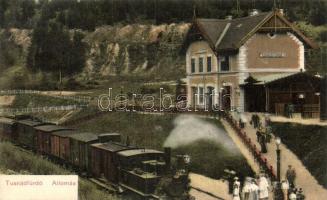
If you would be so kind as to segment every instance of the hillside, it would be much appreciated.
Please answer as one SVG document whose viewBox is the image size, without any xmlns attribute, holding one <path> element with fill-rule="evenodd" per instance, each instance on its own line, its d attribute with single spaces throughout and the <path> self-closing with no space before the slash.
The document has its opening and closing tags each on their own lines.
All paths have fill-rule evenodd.
<svg viewBox="0 0 327 200">
<path fill-rule="evenodd" d="M 112 75 L 133 76 L 149 76 L 157 78 L 159 80 L 175 80 L 184 76 L 184 57 L 180 53 L 181 47 L 184 37 L 188 30 L 190 24 L 180 23 L 182 24 L 146 25 L 141 25 L 137 24 L 131 25 L 102 26 L 91 32 L 76 30 L 70 30 L 71 38 L 77 32 L 83 35 L 83 41 L 86 45 L 85 62 L 85 68 L 75 78 L 81 81 L 97 79 Z M 40 85 L 45 88 L 53 88 L 58 78 L 57 74 L 42 72 L 36 72 L 30 73 L 26 67 L 26 62 L 28 53 L 32 38 L 32 31 L 23 29 L 9 29 L 0 31 L 0 43 L 2 48 L 0 50 L 0 70 L 3 74 L 0 78 L 0 84 L 1 88 L 28 88 Z M 63 75 L 65 80 L 71 78 Z"/>
<path fill-rule="evenodd" d="M 101 26 L 92 31 L 73 29 L 68 31 L 71 41 L 77 33 L 81 35 L 83 44 L 85 45 L 85 52 L 82 59 L 85 66 L 76 74 L 62 74 L 63 82 L 62 88 L 75 89 L 72 85 L 80 85 L 84 85 L 88 82 L 93 81 L 106 80 L 109 76 L 134 77 L 144 80 L 158 81 L 175 80 L 185 77 L 185 56 L 182 51 L 182 45 L 186 34 L 190 27 L 190 23 L 170 24 L 155 25 L 129 24 L 125 25 L 119 24 L 112 26 Z M 27 60 L 33 61 L 29 55 L 31 44 L 33 40 L 33 30 L 11 28 L 11 29 L 0 29 L 0 88 L 25 88 L 48 89 L 57 89 L 59 80 L 59 67 L 57 66 L 51 71 L 41 71 L 37 68 L 32 72 L 27 69 Z M 326 44 L 321 37 L 326 30 L 327 26 L 313 26 L 304 22 L 298 22 L 297 25 L 304 33 L 315 40 L 323 48 L 312 51 L 309 51 L 306 58 L 308 70 L 324 72 L 326 69 L 324 64 L 326 61 Z M 63 50 L 63 53 L 68 52 L 68 50 Z M 74 57 L 73 53 L 70 58 Z"/>
<path fill-rule="evenodd" d="M 156 77 L 162 76 L 170 79 L 182 75 L 182 73 L 184 63 L 183 56 L 179 55 L 182 43 L 183 43 L 184 37 L 189 28 L 189 24 L 174 24 L 154 26 L 155 25 L 138 25 L 140 24 L 129 25 L 105 26 L 98 28 L 93 32 L 86 34 L 84 40 L 88 46 L 88 50 L 86 63 L 86 67 L 83 74 L 88 77 L 93 77 L 97 75 L 104 76 L 122 74 L 120 75 L 141 74 L 147 73 L 160 74 Z"/>
</svg>

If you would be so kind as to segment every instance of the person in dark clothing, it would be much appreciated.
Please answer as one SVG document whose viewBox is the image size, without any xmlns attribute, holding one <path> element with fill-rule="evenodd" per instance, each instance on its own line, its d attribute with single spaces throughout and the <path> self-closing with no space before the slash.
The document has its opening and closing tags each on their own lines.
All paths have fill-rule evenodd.
<svg viewBox="0 0 327 200">
<path fill-rule="evenodd" d="M 251 125 L 253 125 L 254 129 L 255 127 L 255 114 L 253 114 L 251 118 L 251 123 L 250 121 Z"/>
<path fill-rule="evenodd" d="M 228 181 L 228 184 L 229 194 L 232 194 L 233 192 L 233 186 L 234 180 L 236 173 L 235 171 L 228 168 L 224 170 L 224 172 L 223 179 Z"/>
<path fill-rule="evenodd" d="M 260 142 L 260 133 L 258 129 L 256 132 L 257 140 L 257 142 L 261 143 Z"/>
<path fill-rule="evenodd" d="M 296 174 L 295 169 L 291 167 L 293 166 L 289 165 L 288 168 L 287 172 L 286 173 L 286 179 L 288 180 L 290 187 L 291 188 L 295 188 L 295 184 Z"/>
<path fill-rule="evenodd" d="M 245 123 L 243 122 L 241 118 L 239 120 L 239 124 L 240 128 L 244 129 L 243 128 L 245 127 Z"/>
<path fill-rule="evenodd" d="M 251 122 L 252 120 L 253 126 L 254 128 L 258 128 L 259 126 L 260 119 L 258 115 L 257 114 L 253 114 L 255 115 L 252 115 Z"/>
<path fill-rule="evenodd" d="M 259 130 L 259 142 L 261 146 L 261 152 L 263 153 L 267 153 L 266 137 L 266 136 L 262 131 L 262 130 L 263 129 Z"/>
<path fill-rule="evenodd" d="M 258 115 L 256 113 L 256 127 L 254 128 L 259 128 L 260 126 L 260 119 Z"/>
</svg>

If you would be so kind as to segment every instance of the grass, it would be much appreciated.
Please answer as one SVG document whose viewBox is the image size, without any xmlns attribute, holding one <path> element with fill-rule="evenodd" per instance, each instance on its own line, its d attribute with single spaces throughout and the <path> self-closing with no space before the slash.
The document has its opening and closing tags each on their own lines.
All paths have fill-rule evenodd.
<svg viewBox="0 0 327 200">
<path fill-rule="evenodd" d="M 58 166 L 49 161 L 44 159 L 39 156 L 22 151 L 20 148 L 14 146 L 10 143 L 4 142 L 0 142 L 0 172 L 12 174 L 15 172 L 15 174 L 25 174 L 48 175 L 65 175 L 74 174 L 73 172 Z M 82 200 L 118 200 L 118 198 L 98 189 L 93 183 L 91 183 L 85 179 L 79 178 L 79 199 Z"/>
<path fill-rule="evenodd" d="M 99 133 L 108 132 L 117 132 L 122 134 L 123 141 L 125 141 L 128 135 L 131 143 L 140 147 L 152 148 L 155 149 L 162 150 L 164 141 L 165 141 L 169 134 L 174 129 L 173 121 L 177 115 L 173 114 L 159 115 L 143 114 L 120 112 L 111 112 L 113 113 L 108 113 L 99 117 L 87 120 L 74 125 L 73 128 L 76 128 L 80 130 Z M 227 167 L 231 167 L 241 174 L 239 176 L 250 176 L 254 174 L 243 157 L 239 154 L 229 154 L 222 146 L 207 140 L 202 140 L 173 150 L 173 154 L 189 154 L 192 159 L 191 170 L 194 172 L 206 175 L 215 178 L 221 178 L 223 174 L 223 170 Z M 217 120 L 207 119 L 210 122 L 221 128 L 221 124 Z"/>
<path fill-rule="evenodd" d="M 78 104 L 78 102 L 70 99 L 64 99 L 53 97 L 35 94 L 19 94 L 21 95 L 16 95 L 16 97 L 11 107 L 16 108 L 38 107 L 49 106 L 62 106 L 69 105 Z"/>
<path fill-rule="evenodd" d="M 327 157 L 326 159 L 327 151 L 327 134 L 327 126 L 310 125 L 306 125 L 287 123 L 281 123 L 273 122 L 273 129 L 274 133 L 280 137 L 281 139 L 299 158 L 321 185 L 327 188 Z"/>
</svg>

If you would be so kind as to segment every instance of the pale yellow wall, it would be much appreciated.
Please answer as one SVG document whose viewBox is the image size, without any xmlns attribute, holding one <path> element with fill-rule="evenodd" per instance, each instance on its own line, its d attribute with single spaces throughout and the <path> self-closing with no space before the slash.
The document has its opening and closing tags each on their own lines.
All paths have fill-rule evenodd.
<svg viewBox="0 0 327 200">
<path fill-rule="evenodd" d="M 189 47 L 186 54 L 186 70 L 187 74 L 190 74 L 191 72 L 191 58 L 195 58 L 196 62 L 196 67 L 195 74 L 199 74 L 199 70 L 198 62 L 200 57 L 203 57 L 204 59 L 204 69 L 203 73 L 207 73 L 207 59 L 205 59 L 209 56 L 211 56 L 211 62 L 212 60 L 211 69 L 212 67 L 211 73 L 217 72 L 217 58 L 207 42 L 205 41 L 196 41 L 198 42 L 193 42 Z"/>
<path fill-rule="evenodd" d="M 226 72 L 219 72 L 219 54 L 218 59 L 206 41 L 201 41 L 193 42 L 189 47 L 186 54 L 186 66 L 188 90 L 188 99 L 191 99 L 191 87 L 214 87 L 216 92 L 219 93 L 224 83 L 231 86 L 231 104 L 232 108 L 236 108 L 242 110 L 244 101 L 243 98 L 243 92 L 239 86 L 250 74 L 259 75 L 286 72 L 295 72 L 304 69 L 304 48 L 303 43 L 290 33 L 284 34 L 277 34 L 275 38 L 270 38 L 265 34 L 259 34 L 257 33 L 248 40 L 244 45 L 240 47 L 237 55 L 230 55 L 230 71 Z M 286 56 L 282 58 L 264 58 L 260 57 L 260 53 L 266 53 L 269 52 L 280 52 L 285 53 Z M 206 58 L 209 54 L 212 58 L 212 71 L 207 74 Z M 198 61 L 199 57 L 204 57 L 204 69 L 203 73 L 198 73 Z M 196 58 L 196 69 L 195 73 L 191 73 L 191 58 Z M 218 98 L 214 103 L 219 103 Z"/>
<path fill-rule="evenodd" d="M 245 46 L 247 50 L 247 69 L 266 69 L 267 71 L 275 69 L 283 71 L 283 70 L 288 69 L 292 70 L 297 69 L 304 65 L 303 63 L 302 57 L 304 57 L 304 51 L 302 52 L 303 45 L 294 35 L 290 34 L 277 34 L 273 37 L 269 37 L 267 33 L 261 34 L 256 34 L 250 39 L 246 42 Z M 260 54 L 264 54 L 271 53 L 282 53 L 286 56 L 278 58 L 273 58 L 261 57 Z"/>
</svg>

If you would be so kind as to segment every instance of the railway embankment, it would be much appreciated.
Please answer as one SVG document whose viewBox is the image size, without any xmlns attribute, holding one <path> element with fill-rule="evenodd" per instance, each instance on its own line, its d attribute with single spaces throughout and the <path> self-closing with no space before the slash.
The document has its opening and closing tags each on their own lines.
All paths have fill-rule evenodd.
<svg viewBox="0 0 327 200">
<path fill-rule="evenodd" d="M 46 159 L 32 153 L 14 145 L 8 142 L 0 142 L 0 174 L 23 174 L 27 175 L 31 174 L 40 175 L 54 175 L 52 174 L 61 175 L 65 175 L 74 174 L 74 172 L 67 168 L 64 168 L 51 162 Z M 87 180 L 83 178 L 79 178 L 79 199 L 84 200 L 119 200 L 120 198 L 98 189 L 96 185 Z"/>
</svg>

